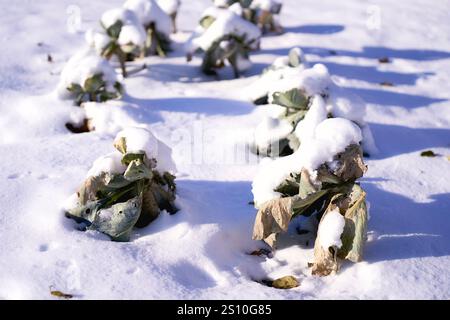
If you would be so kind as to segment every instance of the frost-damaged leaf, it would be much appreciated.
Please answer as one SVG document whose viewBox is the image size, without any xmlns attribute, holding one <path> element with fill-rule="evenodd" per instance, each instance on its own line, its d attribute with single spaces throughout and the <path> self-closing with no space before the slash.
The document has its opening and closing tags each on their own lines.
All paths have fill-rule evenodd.
<svg viewBox="0 0 450 320">
<path fill-rule="evenodd" d="M 127 166 L 134 160 L 139 160 L 143 162 L 144 162 L 145 157 L 145 153 L 144 152 L 140 153 L 125 153 L 121 160 L 121 163 Z"/>
<path fill-rule="evenodd" d="M 94 220 L 95 216 L 95 215 L 98 210 L 104 203 L 104 201 L 100 201 L 99 200 L 95 201 L 89 201 L 83 205 L 78 206 L 66 212 L 66 216 L 71 218 L 75 220 L 77 223 L 88 222 L 89 224 Z"/>
<path fill-rule="evenodd" d="M 304 199 L 305 198 L 310 195 L 318 191 L 317 185 L 316 187 L 311 180 L 308 170 L 304 169 L 302 169 L 300 177 L 299 189 L 299 193 L 300 197 Z"/>
<path fill-rule="evenodd" d="M 71 294 L 64 293 L 58 290 L 52 290 L 52 288 L 50 288 L 50 294 L 53 296 L 60 298 L 69 299 L 73 298 L 73 295 Z"/>
<path fill-rule="evenodd" d="M 291 289 L 299 286 L 299 283 L 297 279 L 293 276 L 284 276 L 273 281 L 272 283 L 272 287 L 279 289 Z"/>
<path fill-rule="evenodd" d="M 358 262 L 362 260 L 362 255 L 367 229 L 367 208 L 365 200 L 366 194 L 364 190 L 355 183 L 349 196 L 349 203 L 347 206 L 344 216 L 346 221 L 343 233 L 341 237 L 343 246 L 338 251 L 338 255 L 340 258 L 349 260 L 353 262 Z M 339 204 L 339 208 L 344 207 L 348 203 L 346 198 L 343 203 Z"/>
<path fill-rule="evenodd" d="M 320 233 L 316 240 L 314 250 L 314 262 L 312 265 L 312 275 L 326 276 L 333 272 L 339 271 L 339 263 L 338 258 L 345 259 L 355 262 L 361 261 L 363 247 L 365 239 L 367 227 L 367 209 L 365 201 L 365 193 L 360 186 L 354 183 L 350 190 L 347 192 L 334 195 L 326 211 L 322 217 L 321 223 L 327 214 L 337 208 L 345 216 L 345 224 L 343 232 L 341 236 L 342 248 L 331 247 L 326 250 L 320 245 Z"/>
<path fill-rule="evenodd" d="M 337 155 L 337 160 L 339 161 L 338 168 L 334 173 L 341 181 L 345 182 L 350 181 L 354 181 L 362 176 L 367 170 L 367 166 L 364 164 L 362 150 L 359 145 L 353 144 L 345 149 L 345 151 Z"/>
<path fill-rule="evenodd" d="M 152 183 L 151 188 L 152 191 L 158 205 L 158 207 L 162 210 L 166 210 L 169 214 L 174 214 L 180 210 L 176 207 L 174 202 L 175 198 L 175 194 L 173 191 L 164 189 L 161 185 L 154 183 Z"/>
<path fill-rule="evenodd" d="M 142 194 L 125 202 L 114 204 L 110 208 L 99 210 L 89 229 L 98 231 L 109 235 L 113 241 L 129 241 L 131 230 L 138 220 L 141 211 L 142 203 Z"/>
<path fill-rule="evenodd" d="M 91 176 L 86 179 L 79 189 L 78 194 L 79 198 L 79 202 L 83 205 L 90 201 L 97 200 L 97 195 L 98 191 L 102 189 L 106 186 L 107 182 L 107 176 L 108 174 L 103 172 L 98 176 Z"/>
<path fill-rule="evenodd" d="M 125 155 L 127 152 L 126 138 L 124 137 L 120 137 L 120 138 L 115 140 L 114 143 L 114 147 L 120 152 Z"/>
<path fill-rule="evenodd" d="M 292 214 L 292 207 L 293 197 L 289 197 L 287 198 L 275 199 L 267 202 L 259 209 L 255 221 L 252 238 L 255 240 L 264 240 L 267 244 L 273 248 L 275 246 L 276 236 L 279 233 L 287 230 Z"/>
<path fill-rule="evenodd" d="M 152 175 L 152 173 L 144 163 L 141 159 L 137 159 L 130 162 L 123 176 L 127 180 L 131 181 L 135 181 L 145 179 L 151 179 Z"/>
<path fill-rule="evenodd" d="M 273 99 L 273 103 L 284 107 L 305 110 L 308 108 L 309 103 L 309 99 L 303 90 L 295 88 L 284 92 L 276 92 L 272 94 Z"/>
<path fill-rule="evenodd" d="M 144 192 L 143 195 L 142 210 L 138 220 L 135 226 L 139 228 L 145 227 L 158 217 L 160 213 L 160 209 L 158 206 L 157 202 L 151 189 L 147 188 Z"/>
<path fill-rule="evenodd" d="M 256 217 L 253 232 L 253 240 L 264 240 L 270 247 L 274 248 L 276 243 L 276 237 L 278 233 L 287 231 L 289 223 L 292 217 L 304 213 L 307 209 L 328 192 L 328 190 L 321 190 L 309 195 L 303 199 L 299 195 L 278 199 L 274 199 L 263 204 L 259 210 Z"/>
</svg>

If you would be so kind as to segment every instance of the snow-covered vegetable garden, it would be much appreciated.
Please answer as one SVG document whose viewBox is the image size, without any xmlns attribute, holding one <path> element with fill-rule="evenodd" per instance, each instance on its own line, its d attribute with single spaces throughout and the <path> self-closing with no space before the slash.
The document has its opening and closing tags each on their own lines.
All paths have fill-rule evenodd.
<svg viewBox="0 0 450 320">
<path fill-rule="evenodd" d="M 131 298 L 135 299 L 184 298 L 316 299 L 331 298 L 450 298 L 450 232 L 448 226 L 450 207 L 450 87 L 450 43 L 444 34 L 448 24 L 445 3 L 433 7 L 421 0 L 408 5 L 383 0 L 374 6 L 352 0 L 344 4 L 333 1 L 255 0 L 119 0 L 96 3 L 83 0 L 34 3 L 19 0 L 13 7 L 4 4 L 1 35 L 9 44 L 0 57 L 0 149 L 2 153 L 0 233 L 0 298 Z M 434 25 L 423 30 L 424 10 Z M 10 21 L 21 18 L 20 28 Z"/>
</svg>

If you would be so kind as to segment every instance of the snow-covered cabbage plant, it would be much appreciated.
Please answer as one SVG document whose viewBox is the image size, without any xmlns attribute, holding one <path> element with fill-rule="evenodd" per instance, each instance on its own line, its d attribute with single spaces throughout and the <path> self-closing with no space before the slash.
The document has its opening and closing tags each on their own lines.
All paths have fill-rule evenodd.
<svg viewBox="0 0 450 320">
<path fill-rule="evenodd" d="M 172 30 L 171 19 L 167 13 L 159 6 L 157 1 L 153 0 L 127 0 L 124 4 L 124 8 L 125 8 L 133 12 L 138 18 L 142 27 L 145 29 L 146 36 L 145 41 L 145 55 L 158 55 L 162 57 L 166 56 L 167 52 L 170 51 L 170 34 Z"/>
<path fill-rule="evenodd" d="M 297 47 L 290 49 L 288 56 L 277 57 L 270 66 L 264 69 L 260 77 L 248 87 L 248 96 L 256 105 L 263 105 L 268 103 L 269 94 L 273 89 L 275 84 L 281 81 L 287 82 L 285 79 L 293 79 L 298 78 L 301 72 L 309 66 L 301 49 Z"/>
<path fill-rule="evenodd" d="M 177 26 L 176 21 L 178 10 L 180 6 L 181 2 L 180 0 L 157 0 L 157 2 L 161 9 L 171 18 L 172 22 L 172 32 L 175 33 L 177 32 Z"/>
<path fill-rule="evenodd" d="M 215 70 L 224 67 L 227 61 L 232 67 L 236 77 L 251 67 L 251 62 L 249 58 L 249 52 L 259 48 L 261 33 L 256 26 L 240 17 L 240 16 L 231 10 L 214 8 L 214 10 L 208 9 L 212 15 L 205 15 L 200 22 L 200 26 L 193 35 L 188 43 L 188 60 L 190 60 L 194 51 L 201 51 L 204 53 L 202 65 L 202 71 L 206 74 L 216 74 Z M 214 18 L 208 19 L 204 17 L 212 17 Z"/>
<path fill-rule="evenodd" d="M 365 103 L 357 96 L 352 94 L 336 85 L 332 80 L 326 67 L 320 63 L 308 69 L 297 68 L 291 72 L 284 72 L 285 77 L 273 82 L 268 99 L 270 112 L 257 127 L 250 147 L 253 152 L 261 155 L 274 157 L 287 155 L 298 149 L 302 142 L 312 134 L 311 126 L 327 118 L 340 117 L 353 121 L 360 127 L 363 133 L 363 139 L 362 144 L 365 152 L 369 154 L 376 153 L 377 151 L 370 129 L 364 120 L 365 112 Z M 258 95 L 266 91 L 266 82 L 262 81 L 256 84 L 262 89 L 254 88 Z M 295 68 L 285 68 L 281 70 L 290 70 Z"/>
<path fill-rule="evenodd" d="M 129 241 L 133 227 L 141 228 L 146 226 L 159 216 L 164 209 L 172 215 L 178 210 L 174 203 L 176 190 L 175 177 L 169 172 L 175 168 L 171 158 L 170 148 L 155 138 L 151 132 L 143 128 L 131 127 L 119 132 L 114 140 L 115 152 L 99 158 L 94 162 L 93 167 L 89 170 L 87 179 L 83 182 L 77 193 L 73 195 L 66 207 L 66 216 L 75 219 L 84 228 L 88 230 L 96 230 L 108 235 L 115 241 Z"/>
<path fill-rule="evenodd" d="M 281 32 L 282 28 L 278 22 L 276 16 L 280 13 L 282 6 L 281 2 L 273 0 L 213 0 L 215 5 L 220 8 L 229 8 L 233 6 L 235 7 L 239 6 L 241 8 L 239 13 L 242 17 L 258 26 L 262 32 Z"/>
<path fill-rule="evenodd" d="M 313 127 L 311 127 L 312 133 L 292 155 L 274 160 L 267 159 L 262 163 L 259 171 L 253 182 L 252 189 L 255 205 L 258 210 L 253 231 L 253 240 L 263 240 L 274 249 L 278 234 L 287 231 L 291 221 L 298 216 L 309 217 L 307 221 L 312 219 L 317 223 L 308 223 L 309 227 L 318 223 L 318 229 L 308 231 L 312 237 L 317 234 L 314 251 L 314 261 L 311 265 L 313 274 L 324 276 L 339 269 L 339 259 L 347 259 L 356 263 L 362 259 L 362 251 L 366 233 L 368 215 L 365 198 L 366 194 L 356 181 L 366 172 L 367 168 L 364 163 L 361 146 L 362 134 L 360 128 L 351 121 L 340 118 L 324 119 Z M 298 230 L 309 230 L 300 226 Z"/>
<path fill-rule="evenodd" d="M 121 97 L 124 91 L 123 86 L 115 70 L 108 61 L 89 50 L 82 50 L 76 54 L 70 59 L 62 70 L 60 80 L 57 89 L 58 97 L 65 99 L 73 99 L 77 106 L 86 101 L 95 101 L 100 102 Z"/>
<path fill-rule="evenodd" d="M 146 36 L 145 32 L 136 15 L 133 11 L 120 8 L 117 8 L 106 11 L 102 16 L 100 22 L 102 30 L 91 29 L 86 32 L 86 40 L 91 47 L 95 48 L 98 54 L 107 59 L 116 58 L 120 64 L 123 76 L 127 77 L 126 61 L 131 61 L 142 55 L 145 43 Z"/>
</svg>

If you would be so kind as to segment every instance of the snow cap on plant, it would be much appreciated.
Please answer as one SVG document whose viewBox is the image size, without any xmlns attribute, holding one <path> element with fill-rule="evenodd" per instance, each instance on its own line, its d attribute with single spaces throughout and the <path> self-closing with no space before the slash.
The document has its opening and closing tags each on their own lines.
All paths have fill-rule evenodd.
<svg viewBox="0 0 450 320">
<path fill-rule="evenodd" d="M 61 73 L 60 81 L 57 88 L 58 96 L 64 99 L 73 99 L 75 104 L 79 105 L 83 102 L 88 101 L 96 101 L 100 102 L 118 98 L 123 94 L 123 86 L 121 83 L 121 78 L 107 60 L 97 55 L 88 49 L 84 49 L 73 56 L 66 64 Z"/>
<path fill-rule="evenodd" d="M 223 10 L 206 29 L 199 35 L 190 40 L 188 57 L 198 49 L 202 50 L 204 54 L 202 66 L 202 70 L 207 74 L 214 74 L 215 70 L 224 66 L 225 61 L 228 61 L 232 67 L 236 77 L 242 72 L 250 68 L 249 52 L 258 48 L 261 34 L 259 29 L 233 12 L 227 10 Z"/>
<path fill-rule="evenodd" d="M 133 12 L 138 18 L 141 25 L 145 30 L 146 36 L 145 41 L 146 55 L 152 55 L 157 54 L 164 57 L 169 50 L 170 52 L 170 40 L 169 36 L 173 28 L 170 16 L 166 12 L 162 10 L 157 1 L 153 0 L 128 0 L 123 4 L 124 8 Z"/>
<path fill-rule="evenodd" d="M 172 32 L 175 33 L 177 32 L 176 18 L 177 16 L 178 10 L 181 4 L 181 0 L 157 0 L 157 2 L 161 9 L 171 18 L 172 22 Z"/>
<path fill-rule="evenodd" d="M 303 140 L 313 132 L 309 129 L 311 124 L 330 117 L 341 117 L 352 121 L 360 127 L 364 138 L 362 143 L 364 151 L 374 155 L 377 151 L 370 129 L 364 120 L 366 107 L 364 102 L 358 97 L 337 86 L 332 80 L 327 68 L 321 64 L 316 64 L 312 68 L 296 67 L 280 67 L 286 63 L 290 64 L 289 60 L 296 61 L 302 56 L 296 51 L 291 50 L 288 60 L 276 62 L 277 68 L 271 66 L 248 90 L 254 92 L 255 103 L 263 104 L 268 102 L 274 111 L 268 118 L 278 119 L 277 126 L 266 127 L 262 124 L 255 129 L 255 138 L 250 143 L 251 150 L 255 153 L 267 156 L 285 156 L 298 149 Z M 270 86 L 267 100 L 264 95 Z M 283 128 L 291 126 L 291 132 Z M 283 137 L 280 132 L 288 132 Z"/>
<path fill-rule="evenodd" d="M 271 0 L 214 0 L 215 6 L 219 8 L 230 8 L 234 6 L 240 6 L 240 15 L 247 20 L 258 26 L 263 32 L 270 31 L 281 32 L 282 28 L 276 20 L 274 16 L 280 13 L 282 5 L 279 1 Z"/>
<path fill-rule="evenodd" d="M 302 73 L 308 67 L 308 63 L 301 49 L 297 47 L 290 49 L 288 56 L 277 57 L 270 66 L 264 69 L 260 77 L 253 83 L 249 87 L 246 94 L 250 100 L 259 105 L 269 103 L 269 94 L 275 90 L 280 89 L 284 89 L 284 87 L 295 87 L 299 81 Z"/>
</svg>

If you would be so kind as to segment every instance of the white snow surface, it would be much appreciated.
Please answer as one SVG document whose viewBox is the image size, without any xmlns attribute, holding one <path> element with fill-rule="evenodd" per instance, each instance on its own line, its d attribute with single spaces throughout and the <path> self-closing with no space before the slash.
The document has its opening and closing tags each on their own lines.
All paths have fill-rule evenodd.
<svg viewBox="0 0 450 320">
<path fill-rule="evenodd" d="M 118 174 L 122 174 L 126 170 L 126 166 L 121 163 L 121 160 L 123 156 L 120 152 L 115 151 L 103 156 L 101 156 L 95 160 L 92 166 L 85 177 L 98 176 L 102 173 Z"/>
<path fill-rule="evenodd" d="M 270 11 L 272 7 L 276 4 L 280 3 L 279 1 L 269 0 L 253 0 L 251 4 L 251 8 L 258 9 L 266 11 Z"/>
<path fill-rule="evenodd" d="M 181 0 L 157 0 L 157 3 L 162 10 L 169 15 L 176 13 L 178 9 L 181 4 Z"/>
<path fill-rule="evenodd" d="M 151 23 L 155 23 L 155 28 L 160 32 L 167 36 L 171 33 L 172 27 L 170 18 L 168 14 L 159 6 L 159 2 L 152 0 L 127 0 L 124 4 L 124 8 L 125 8 L 133 12 L 138 18 L 141 23 L 145 26 L 149 25 Z"/>
<path fill-rule="evenodd" d="M 329 247 L 333 247 L 340 248 L 342 245 L 341 236 L 343 232 L 345 225 L 345 220 L 344 216 L 340 213 L 338 208 L 335 209 L 325 214 L 322 220 L 319 225 L 318 232 L 318 240 L 323 250 L 328 251 Z"/>
<path fill-rule="evenodd" d="M 323 98 L 319 95 L 314 95 L 312 98 L 312 102 L 310 108 L 305 116 L 303 120 L 298 123 L 294 131 L 294 133 L 300 141 L 308 140 L 314 137 L 315 131 L 317 126 L 323 121 L 327 118 L 327 112 L 325 102 Z"/>
<path fill-rule="evenodd" d="M 450 40 L 448 36 L 448 0 L 430 3 L 424 0 L 398 1 L 379 0 L 368 2 L 353 0 L 341 1 L 285 0 L 279 19 L 285 28 L 285 34 L 263 36 L 260 51 L 250 54 L 253 65 L 244 78 L 234 79 L 230 69 L 222 69 L 219 75 L 221 81 L 201 75 L 199 56 L 187 65 L 181 46 L 197 25 L 201 12 L 211 4 L 210 0 L 183 0 L 177 17 L 180 32 L 172 37 L 174 49 L 165 60 L 155 56 L 131 63 L 130 68 L 146 62 L 149 68 L 124 80 L 128 92 L 123 101 L 139 107 L 127 109 L 130 118 L 149 127 L 157 138 L 172 148 L 173 157 L 178 169 L 178 204 L 181 209 L 176 215 L 163 214 L 148 227 L 133 232 L 131 243 L 117 243 L 96 232 L 81 232 L 62 214 L 61 205 L 81 184 L 95 159 L 114 151 L 111 134 L 97 132 L 70 134 L 64 126 L 75 107 L 51 94 L 58 85 L 60 73 L 67 61 L 84 43 L 84 31 L 97 25 L 103 11 L 123 5 L 122 0 L 103 1 L 71 0 L 30 1 L 18 0 L 13 3 L 1 2 L 0 35 L 5 44 L 0 59 L 0 151 L 1 157 L 0 188 L 0 299 L 53 299 L 48 287 L 76 295 L 74 299 L 148 299 L 181 298 L 232 299 L 450 299 L 450 232 L 448 225 L 450 206 L 450 144 Z M 362 263 L 345 262 L 337 275 L 319 278 L 311 276 L 307 264 L 313 258 L 313 244 L 300 246 L 296 233 L 287 234 L 272 259 L 247 255 L 263 245 L 250 239 L 256 210 L 248 202 L 252 200 L 251 185 L 258 169 L 258 159 L 243 148 L 242 137 L 250 134 L 266 115 L 264 107 L 256 107 L 245 101 L 244 94 L 263 69 L 295 46 L 300 46 L 311 65 L 322 62 L 338 85 L 359 96 L 367 103 L 366 121 L 372 130 L 380 152 L 366 160 L 369 170 L 361 182 L 371 204 L 368 239 Z M 260 285 L 251 279 L 274 278 L 292 274 L 302 282 L 299 287 L 289 290 L 278 290 Z M 380 9 L 382 19 L 369 19 L 374 5 Z M 440 155 L 433 158 L 420 157 L 420 152 L 429 149 Z M 379 63 L 381 57 L 389 57 L 391 63 Z M 380 82 L 392 82 L 394 86 L 381 86 Z"/>
<path fill-rule="evenodd" d="M 114 136 L 120 131 L 128 127 L 147 127 L 147 125 L 139 122 L 139 116 L 143 117 L 139 110 L 139 106 L 135 104 L 125 102 L 118 100 L 110 100 L 103 103 L 91 102 L 87 102 L 83 103 L 83 109 L 78 109 L 71 111 L 74 113 L 81 111 L 84 117 L 91 121 L 91 125 L 97 133 L 101 134 Z"/>
</svg>

